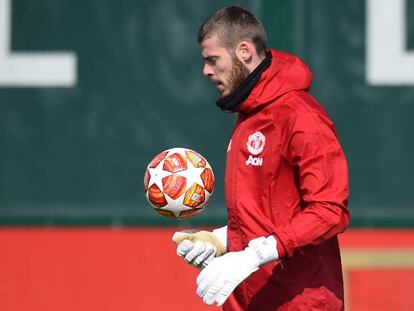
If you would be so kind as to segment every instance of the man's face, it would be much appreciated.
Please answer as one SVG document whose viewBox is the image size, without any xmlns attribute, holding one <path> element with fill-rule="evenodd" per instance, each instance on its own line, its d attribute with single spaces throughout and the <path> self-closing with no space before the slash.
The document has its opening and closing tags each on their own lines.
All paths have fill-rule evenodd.
<svg viewBox="0 0 414 311">
<path fill-rule="evenodd" d="M 203 75 L 207 77 L 213 84 L 215 84 L 222 97 L 229 95 L 250 73 L 246 66 L 239 60 L 235 54 L 231 55 L 227 49 L 221 45 L 217 36 L 205 39 L 201 44 L 202 56 L 205 62 L 203 70 Z"/>
</svg>

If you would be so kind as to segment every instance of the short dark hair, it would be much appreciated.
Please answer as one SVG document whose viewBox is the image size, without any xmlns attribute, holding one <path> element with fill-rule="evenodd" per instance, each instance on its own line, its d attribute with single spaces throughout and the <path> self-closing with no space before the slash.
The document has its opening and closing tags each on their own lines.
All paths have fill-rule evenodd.
<svg viewBox="0 0 414 311">
<path fill-rule="evenodd" d="M 245 40 L 251 42 L 255 47 L 258 54 L 263 55 L 266 51 L 266 44 L 267 38 L 266 33 L 262 25 L 255 15 L 249 11 L 241 7 L 235 6 L 229 6 L 218 11 L 207 19 L 202 25 L 199 30 L 197 38 L 200 45 L 204 40 L 216 35 L 228 50 L 233 51 L 239 42 Z"/>
</svg>

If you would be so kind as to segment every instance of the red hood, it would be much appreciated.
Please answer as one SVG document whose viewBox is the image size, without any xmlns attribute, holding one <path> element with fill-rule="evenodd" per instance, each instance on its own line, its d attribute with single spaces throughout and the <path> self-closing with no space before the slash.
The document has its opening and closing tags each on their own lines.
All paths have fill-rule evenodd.
<svg viewBox="0 0 414 311">
<path fill-rule="evenodd" d="M 275 50 L 270 50 L 272 57 L 271 65 L 264 71 L 260 79 L 244 103 L 239 107 L 238 112 L 244 113 L 248 113 L 260 107 L 268 104 L 272 102 L 277 98 L 288 92 L 296 90 L 308 90 L 312 81 L 312 74 L 306 64 L 301 61 L 298 57 L 287 53 Z"/>
</svg>

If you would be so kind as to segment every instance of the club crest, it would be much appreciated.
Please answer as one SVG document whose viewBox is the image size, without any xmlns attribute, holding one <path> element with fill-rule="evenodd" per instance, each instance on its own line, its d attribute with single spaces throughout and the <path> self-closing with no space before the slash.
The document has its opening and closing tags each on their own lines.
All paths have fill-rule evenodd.
<svg viewBox="0 0 414 311">
<path fill-rule="evenodd" d="M 247 144 L 246 143 L 248 151 L 253 155 L 257 155 L 261 153 L 263 150 L 265 145 L 265 141 L 266 139 L 264 135 L 264 134 L 259 131 L 256 131 L 256 132 L 252 134 L 248 137 Z"/>
</svg>

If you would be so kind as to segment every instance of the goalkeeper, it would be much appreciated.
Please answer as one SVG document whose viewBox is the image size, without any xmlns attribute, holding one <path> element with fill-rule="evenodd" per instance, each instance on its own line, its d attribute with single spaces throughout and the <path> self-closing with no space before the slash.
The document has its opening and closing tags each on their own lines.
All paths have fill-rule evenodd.
<svg viewBox="0 0 414 311">
<path fill-rule="evenodd" d="M 345 230 L 349 223 L 348 196 L 348 172 L 346 159 L 338 141 L 334 125 L 318 101 L 308 93 L 312 79 L 311 71 L 299 58 L 287 53 L 266 48 L 266 34 L 261 24 L 252 13 L 242 8 L 233 6 L 222 9 L 207 19 L 199 30 L 198 39 L 204 61 L 203 73 L 216 87 L 220 94 L 217 104 L 224 111 L 237 113 L 238 118 L 228 145 L 225 179 L 225 193 L 228 216 L 227 225 L 211 232 L 201 231 L 192 233 L 177 232 L 172 239 L 178 244 L 176 252 L 190 264 L 202 269 L 197 279 L 197 293 L 207 305 L 223 305 L 223 310 L 344 310 L 343 278 L 337 235 Z"/>
</svg>

